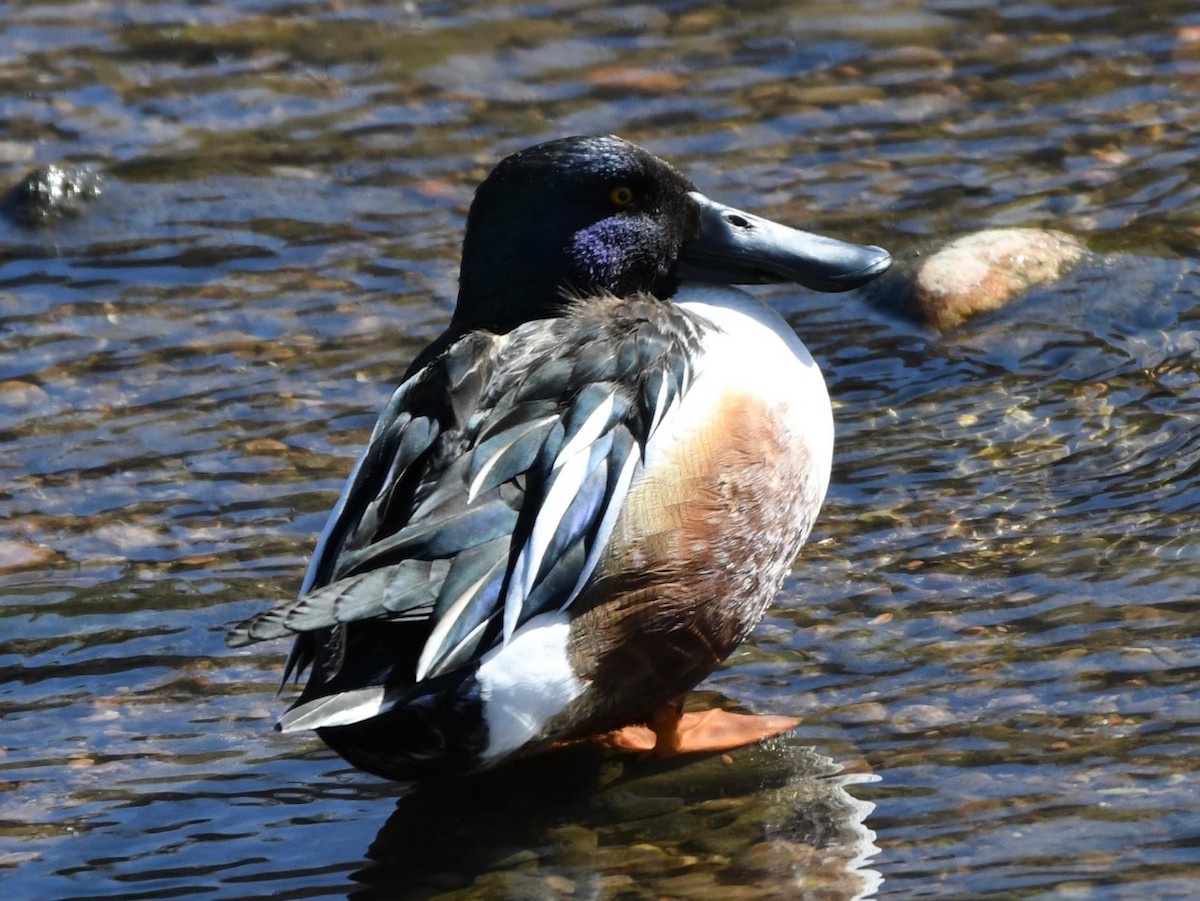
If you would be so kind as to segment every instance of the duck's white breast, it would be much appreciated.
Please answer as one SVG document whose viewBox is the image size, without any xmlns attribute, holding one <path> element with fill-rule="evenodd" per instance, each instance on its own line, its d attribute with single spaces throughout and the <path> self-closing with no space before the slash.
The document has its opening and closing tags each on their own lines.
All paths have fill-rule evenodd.
<svg viewBox="0 0 1200 901">
<path fill-rule="evenodd" d="M 822 503 L 829 483 L 834 436 L 832 409 L 824 378 L 813 357 L 791 326 L 775 311 L 747 293 L 732 287 L 686 286 L 674 300 L 683 309 L 712 323 L 716 328 L 706 334 L 696 378 L 679 413 L 687 420 L 689 411 L 716 409 L 724 397 L 749 396 L 779 411 L 782 425 L 806 446 L 811 465 L 810 484 L 816 508 Z M 666 429 L 688 429 L 688 423 L 663 421 Z"/>
</svg>

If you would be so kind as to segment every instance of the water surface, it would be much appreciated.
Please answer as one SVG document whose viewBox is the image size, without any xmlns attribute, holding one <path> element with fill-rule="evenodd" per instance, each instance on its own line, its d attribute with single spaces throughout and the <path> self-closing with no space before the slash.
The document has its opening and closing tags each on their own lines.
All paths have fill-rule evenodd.
<svg viewBox="0 0 1200 901">
<path fill-rule="evenodd" d="M 1200 658 L 1196 516 L 1200 503 L 1200 280 L 1197 276 L 1200 16 L 1193 3 L 984 2 L 979 0 L 708 4 L 263 2 L 0 3 L 0 179 L 9 184 L 34 165 L 67 161 L 100 167 L 105 189 L 84 215 L 38 231 L 0 223 L 0 874 L 5 898 L 711 898 L 1192 898 L 1200 889 Z M 761 628 L 705 686 L 706 698 L 805 718 L 792 737 L 683 768 L 570 760 L 439 793 L 386 784 L 351 770 L 314 740 L 272 733 L 283 646 L 225 649 L 224 629 L 264 605 L 294 594 L 326 514 L 396 377 L 450 316 L 463 216 L 475 184 L 504 153 L 552 136 L 615 131 L 673 160 L 713 196 L 782 220 L 900 251 L 987 226 L 1049 225 L 1079 234 L 1096 255 L 1062 282 L 944 336 L 872 309 L 861 297 L 767 291 L 821 361 L 835 399 L 839 434 L 834 483 L 818 529 Z"/>
</svg>

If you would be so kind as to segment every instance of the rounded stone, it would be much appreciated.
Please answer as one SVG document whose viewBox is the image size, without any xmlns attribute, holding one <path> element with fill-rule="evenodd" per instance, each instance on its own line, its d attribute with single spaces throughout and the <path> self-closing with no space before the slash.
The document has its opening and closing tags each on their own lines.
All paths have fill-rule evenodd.
<svg viewBox="0 0 1200 901">
<path fill-rule="evenodd" d="M 868 296 L 882 305 L 939 329 L 953 328 L 975 316 L 1003 307 L 1032 287 L 1050 283 L 1061 277 L 1086 254 L 1085 247 L 1073 236 L 1057 230 L 1034 228 L 1002 228 L 982 230 L 956 239 L 926 255 L 917 254 L 901 255 L 893 273 L 889 273 L 867 292 Z"/>
</svg>

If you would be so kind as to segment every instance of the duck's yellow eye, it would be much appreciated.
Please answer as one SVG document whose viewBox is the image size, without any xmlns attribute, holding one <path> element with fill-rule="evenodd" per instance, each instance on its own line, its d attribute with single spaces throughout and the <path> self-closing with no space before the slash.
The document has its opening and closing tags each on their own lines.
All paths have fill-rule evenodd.
<svg viewBox="0 0 1200 901">
<path fill-rule="evenodd" d="M 624 185 L 614 187 L 610 193 L 610 199 L 613 204 L 620 208 L 626 207 L 632 203 L 634 199 L 634 193 L 632 189 Z"/>
</svg>

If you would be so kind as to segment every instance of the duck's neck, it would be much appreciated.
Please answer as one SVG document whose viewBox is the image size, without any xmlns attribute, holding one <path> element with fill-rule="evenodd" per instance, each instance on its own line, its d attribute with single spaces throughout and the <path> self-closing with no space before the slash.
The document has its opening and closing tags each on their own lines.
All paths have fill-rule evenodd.
<svg viewBox="0 0 1200 901">
<path fill-rule="evenodd" d="M 451 327 L 462 334 L 478 328 L 496 333 L 506 333 L 524 322 L 558 316 L 566 304 L 562 277 L 530 277 L 524 273 L 509 272 L 504 275 L 493 275 L 489 278 L 485 273 L 473 271 L 464 265 L 460 279 L 460 289 Z"/>
<path fill-rule="evenodd" d="M 466 334 L 480 330 L 500 334 L 507 333 L 524 322 L 556 316 L 565 307 L 565 298 L 560 290 L 546 291 L 545 284 L 533 279 L 513 278 L 490 281 L 484 279 L 482 273 L 464 265 L 461 276 L 460 290 L 454 314 L 446 330 L 417 356 L 408 368 L 405 378 L 411 377 Z"/>
</svg>

